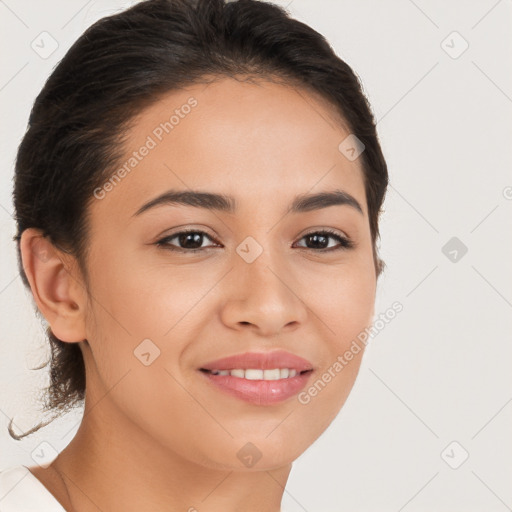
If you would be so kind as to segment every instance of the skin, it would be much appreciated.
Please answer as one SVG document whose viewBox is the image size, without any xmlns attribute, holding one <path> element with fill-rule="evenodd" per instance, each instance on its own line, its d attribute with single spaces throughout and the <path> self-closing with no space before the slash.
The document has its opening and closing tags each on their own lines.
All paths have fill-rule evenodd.
<svg viewBox="0 0 512 512">
<path fill-rule="evenodd" d="M 226 77 L 207 86 L 203 84 L 170 93 L 138 115 L 125 145 L 128 158 L 169 114 L 193 96 L 199 103 L 112 191 L 91 203 L 91 237 L 87 284 L 71 257 L 57 250 L 33 229 L 24 231 L 21 242 L 23 263 L 36 303 L 59 339 L 80 344 L 86 363 L 87 393 L 83 418 L 76 436 L 47 469 L 36 467 L 30 469 L 68 510 L 93 511 L 101 510 L 280 511 L 280 503 L 293 461 L 317 439 L 338 414 L 355 382 L 364 349 L 307 404 L 300 404 L 296 397 L 268 406 L 250 404 L 218 391 L 197 371 L 201 365 L 218 358 L 247 351 L 287 350 L 309 360 L 314 367 L 308 386 L 324 373 L 373 320 L 376 280 L 361 160 L 349 161 L 337 148 L 348 133 L 326 102 L 313 93 L 272 82 L 251 83 Z M 133 217 L 140 206 L 168 189 L 209 191 L 235 196 L 239 208 L 234 214 L 187 206 L 163 205 Z M 363 213 L 348 205 L 337 205 L 301 213 L 285 213 L 295 195 L 339 189 L 349 193 L 362 205 Z M 215 246 L 198 253 L 174 252 L 154 243 L 188 227 L 206 232 L 201 247 Z M 355 248 L 330 251 L 315 247 L 305 235 L 329 228 L 355 242 Z M 136 347 L 147 337 L 161 350 L 160 355 L 147 367 L 133 354 Z M 247 263 L 235 250 L 248 235 L 254 238 L 264 251 L 253 263 Z M 262 455 L 253 467 L 245 467 L 236 453 L 250 441 Z M 328 238 L 328 248 L 340 245 L 336 238 Z M 177 237 L 168 244 L 183 248 Z"/>
</svg>

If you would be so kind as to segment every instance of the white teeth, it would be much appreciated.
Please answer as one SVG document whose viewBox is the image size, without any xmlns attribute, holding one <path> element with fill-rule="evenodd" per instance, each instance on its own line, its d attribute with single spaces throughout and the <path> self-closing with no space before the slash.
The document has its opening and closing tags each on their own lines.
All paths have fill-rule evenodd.
<svg viewBox="0 0 512 512">
<path fill-rule="evenodd" d="M 280 378 L 280 369 L 267 369 L 263 371 L 263 379 L 266 380 L 279 380 Z"/>
<path fill-rule="evenodd" d="M 248 380 L 262 380 L 264 377 L 264 371 L 260 369 L 246 369 L 245 372 L 244 378 Z"/>
<path fill-rule="evenodd" d="M 229 375 L 239 378 L 244 378 L 248 380 L 277 380 L 295 377 L 298 373 L 296 369 L 283 368 L 283 369 L 276 368 L 274 369 L 268 369 L 264 370 L 260 369 L 243 369 L 221 370 L 210 370 L 211 374 L 224 376 Z"/>
</svg>

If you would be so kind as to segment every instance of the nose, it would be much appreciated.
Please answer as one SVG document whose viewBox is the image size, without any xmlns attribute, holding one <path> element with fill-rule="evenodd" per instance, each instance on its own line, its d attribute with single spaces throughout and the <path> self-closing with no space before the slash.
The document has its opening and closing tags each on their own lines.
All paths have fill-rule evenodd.
<svg viewBox="0 0 512 512">
<path fill-rule="evenodd" d="M 262 255 L 250 264 L 243 261 L 237 261 L 230 277 L 230 288 L 227 292 L 226 299 L 222 307 L 221 316 L 223 323 L 233 330 L 251 330 L 263 337 L 272 337 L 286 331 L 295 330 L 306 321 L 308 313 L 307 308 L 298 285 L 298 281 L 292 272 L 283 265 L 279 265 Z"/>
</svg>

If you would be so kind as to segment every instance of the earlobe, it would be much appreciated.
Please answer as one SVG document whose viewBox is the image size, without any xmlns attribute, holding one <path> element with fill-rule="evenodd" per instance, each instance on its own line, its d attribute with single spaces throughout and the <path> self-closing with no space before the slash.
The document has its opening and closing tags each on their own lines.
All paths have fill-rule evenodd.
<svg viewBox="0 0 512 512">
<path fill-rule="evenodd" d="M 32 294 L 39 310 L 45 318 L 51 327 L 53 334 L 62 341 L 73 342 L 78 342 L 85 339 L 85 309 L 86 305 L 84 288 L 79 275 L 75 272 L 72 257 L 58 249 L 46 238 L 42 235 L 41 231 L 34 228 L 28 228 L 21 234 L 20 247 L 23 267 L 31 288 Z"/>
</svg>

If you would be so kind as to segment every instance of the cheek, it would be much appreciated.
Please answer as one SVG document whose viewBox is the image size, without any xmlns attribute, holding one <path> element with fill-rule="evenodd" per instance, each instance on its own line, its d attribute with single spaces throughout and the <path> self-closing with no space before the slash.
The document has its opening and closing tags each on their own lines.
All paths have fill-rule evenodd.
<svg viewBox="0 0 512 512">
<path fill-rule="evenodd" d="M 153 417 L 158 407 L 158 395 L 154 390 L 167 390 L 164 396 L 179 396 L 183 391 L 166 370 L 177 377 L 179 363 L 183 353 L 200 328 L 197 317 L 206 302 L 200 300 L 215 283 L 188 267 L 180 268 L 161 265 L 149 265 L 130 257 L 120 259 L 112 257 L 105 259 L 105 264 L 96 266 L 94 277 L 90 280 L 93 297 L 91 313 L 88 322 L 87 337 L 90 341 L 93 359 L 89 365 L 97 369 L 98 385 L 110 389 L 128 372 L 128 376 L 124 382 L 125 396 L 119 395 L 120 403 L 126 401 L 124 409 L 140 417 L 141 421 Z"/>
<path fill-rule="evenodd" d="M 299 403 L 304 406 L 308 417 L 321 420 L 321 425 L 311 422 L 311 428 L 318 432 L 325 428 L 336 416 L 348 397 L 356 379 L 365 349 L 365 329 L 371 325 L 373 319 L 376 283 L 372 259 L 365 258 L 352 265 L 341 266 L 335 271 L 331 268 L 328 274 L 322 276 L 317 273 L 315 280 L 316 286 L 309 288 L 313 291 L 308 292 L 308 303 L 317 319 L 317 324 L 323 343 L 322 359 L 319 370 L 299 397 Z"/>
<path fill-rule="evenodd" d="M 95 300 L 94 306 L 97 323 L 101 325 L 101 331 L 109 334 L 111 340 L 125 340 L 129 337 L 131 345 L 146 338 L 161 340 L 198 301 L 205 286 L 197 272 L 157 263 L 149 263 L 140 256 L 144 251 L 137 252 L 132 250 L 126 252 L 122 257 L 118 254 L 106 254 L 102 263 L 94 268 L 92 287 Z"/>
<path fill-rule="evenodd" d="M 375 282 L 370 272 L 366 272 L 358 274 L 354 272 L 342 276 L 338 279 L 333 279 L 331 285 L 333 289 L 329 294 L 329 303 L 324 298 L 324 304 L 329 315 L 326 317 L 332 320 L 332 327 L 339 344 L 344 345 L 348 341 L 355 337 L 371 323 L 374 308 L 375 292 Z"/>
<path fill-rule="evenodd" d="M 374 310 L 376 283 L 373 262 L 370 258 L 363 258 L 347 263 L 317 270 L 308 274 L 302 285 L 303 290 L 307 290 L 307 304 L 321 329 L 325 336 L 325 340 L 330 349 L 343 350 L 345 346 L 371 323 Z"/>
</svg>

